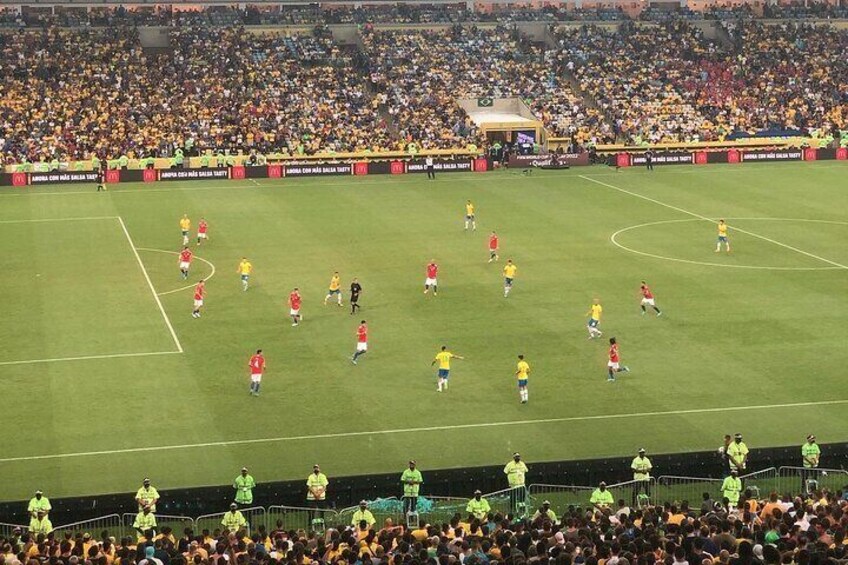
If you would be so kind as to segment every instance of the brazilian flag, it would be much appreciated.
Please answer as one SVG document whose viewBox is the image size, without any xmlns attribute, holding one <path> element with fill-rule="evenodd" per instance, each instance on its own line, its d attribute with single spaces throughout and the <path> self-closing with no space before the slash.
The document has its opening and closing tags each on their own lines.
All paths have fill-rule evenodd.
<svg viewBox="0 0 848 565">
<path fill-rule="evenodd" d="M 478 107 L 492 107 L 493 105 L 493 99 L 489 97 L 482 97 L 477 99 L 477 103 Z"/>
</svg>

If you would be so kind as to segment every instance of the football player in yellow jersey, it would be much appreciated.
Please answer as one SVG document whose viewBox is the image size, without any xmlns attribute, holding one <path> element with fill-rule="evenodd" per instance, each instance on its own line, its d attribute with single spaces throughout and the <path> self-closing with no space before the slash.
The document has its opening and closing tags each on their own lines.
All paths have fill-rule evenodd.
<svg viewBox="0 0 848 565">
<path fill-rule="evenodd" d="M 191 226 L 191 221 L 186 213 L 180 220 L 179 223 L 183 239 L 183 246 L 188 245 L 189 237 L 189 233 Z"/>
<path fill-rule="evenodd" d="M 237 273 L 240 274 L 242 283 L 243 291 L 247 291 L 249 283 L 249 278 L 253 268 L 252 263 L 250 263 L 246 257 L 243 257 L 239 264 L 237 269 Z"/>
<path fill-rule="evenodd" d="M 730 246 L 728 237 L 727 233 L 728 227 L 724 219 L 720 219 L 718 225 L 718 234 L 717 243 L 715 251 L 716 253 L 720 252 L 721 244 L 724 243 L 726 247 L 726 250 L 729 254 L 730 250 Z"/>
<path fill-rule="evenodd" d="M 450 370 L 450 365 L 451 359 L 464 359 L 464 357 L 454 354 L 448 351 L 446 346 L 442 346 L 441 351 L 437 353 L 431 365 L 439 364 L 438 375 L 437 392 L 442 392 L 443 390 L 447 390 Z"/>
<path fill-rule="evenodd" d="M 518 385 L 520 400 L 522 404 L 526 404 L 528 401 L 528 391 L 527 387 L 530 370 L 530 366 L 524 359 L 524 355 L 518 355 L 518 361 L 515 374 L 518 380 Z"/>
<path fill-rule="evenodd" d="M 603 309 L 599 302 L 599 299 L 595 298 L 587 315 L 591 316 L 587 324 L 587 328 L 589 332 L 589 340 L 603 335 L 599 329 L 599 325 Z"/>
<path fill-rule="evenodd" d="M 514 278 L 517 271 L 517 267 L 512 263 L 511 259 L 508 259 L 506 264 L 503 269 L 504 283 L 504 298 L 508 297 L 508 295 L 512 288 Z"/>
<path fill-rule="evenodd" d="M 475 208 L 471 200 L 467 200 L 465 207 L 466 208 L 465 221 L 465 230 L 469 230 L 469 226 L 472 227 L 472 231 L 476 231 L 476 223 Z"/>
<path fill-rule="evenodd" d="M 328 292 L 324 300 L 324 305 L 326 305 L 331 298 L 335 295 L 337 299 L 338 306 L 342 306 L 342 296 L 340 287 L 341 285 L 339 272 L 335 272 L 331 278 L 329 285 Z"/>
</svg>

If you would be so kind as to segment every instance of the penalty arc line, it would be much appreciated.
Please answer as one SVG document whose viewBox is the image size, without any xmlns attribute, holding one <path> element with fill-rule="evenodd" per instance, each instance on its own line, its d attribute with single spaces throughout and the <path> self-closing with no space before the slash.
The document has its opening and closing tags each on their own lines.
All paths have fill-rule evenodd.
<svg viewBox="0 0 848 565">
<path fill-rule="evenodd" d="M 607 187 L 625 194 L 645 200 L 653 203 L 679 212 L 705 221 L 714 222 L 714 220 L 705 216 L 684 209 L 626 189 L 583 175 L 579 175 L 579 178 Z M 808 252 L 762 235 L 727 224 L 736 231 L 766 241 L 773 244 L 826 263 L 839 268 L 848 270 L 848 266 Z"/>
<path fill-rule="evenodd" d="M 127 229 L 122 217 L 118 216 L 117 218 L 125 236 L 135 257 L 145 279 L 174 342 L 177 348 L 177 353 L 183 353 L 183 348 L 179 340 L 167 314 L 143 263 L 140 257 L 137 249 Z"/>
<path fill-rule="evenodd" d="M 158 296 L 163 296 L 180 292 L 193 288 L 194 288 L 194 285 L 187 285 L 182 287 L 168 291 L 158 292 Z M 205 263 L 211 267 L 211 273 L 203 280 L 208 281 L 216 274 L 216 268 L 214 264 L 207 260 L 198 256 L 196 259 Z M 179 255 L 179 252 L 150 248 L 136 248 L 140 251 L 164 253 L 168 254 Z"/>
<path fill-rule="evenodd" d="M 258 438 L 239 440 L 231 440 L 189 444 L 144 447 L 97 451 L 13 457 L 0 459 L 0 463 L 5 463 L 40 460 L 165 451 L 228 446 L 344 438 L 378 435 L 401 434 L 468 429 L 562 423 L 573 422 L 668 416 L 746 411 L 848 404 L 848 399 L 838 400 L 802 402 L 782 404 L 674 410 L 667 411 L 612 414 L 495 422 L 382 430 L 334 433 L 270 438 Z"/>
</svg>

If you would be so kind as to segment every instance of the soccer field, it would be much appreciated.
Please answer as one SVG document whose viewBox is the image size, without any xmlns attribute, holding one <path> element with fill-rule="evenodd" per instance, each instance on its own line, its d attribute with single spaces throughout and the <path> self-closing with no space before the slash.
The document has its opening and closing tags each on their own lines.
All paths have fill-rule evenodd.
<svg viewBox="0 0 848 565">
<path fill-rule="evenodd" d="M 0 247 L 5 261 L 0 280 L 5 306 L 0 328 L 0 378 L 4 392 L 5 449 L 0 457 L 0 500 L 25 499 L 38 487 L 52 497 L 135 490 L 145 475 L 160 489 L 229 483 L 243 465 L 261 482 L 305 477 L 316 461 L 329 476 L 398 471 L 413 457 L 426 475 L 428 469 L 504 463 L 518 449 L 530 466 L 539 461 L 633 454 L 639 446 L 653 453 L 715 448 L 724 434 L 742 430 L 750 447 L 798 444 L 811 432 L 823 443 L 848 440 L 848 324 L 848 196 L 844 163 L 659 168 L 655 171 L 582 168 L 564 172 L 444 174 L 432 183 L 419 176 L 120 185 L 101 195 L 86 185 L 0 190 Z M 209 220 L 211 240 L 197 250 L 189 282 L 179 277 L 176 252 L 181 248 L 178 221 L 183 214 Z M 364 289 L 361 314 L 322 303 L 332 271 L 340 271 L 344 288 L 357 276 Z M 431 360 L 442 344 L 467 359 L 453 362 L 449 392 L 438 394 Z M 248 396 L 248 358 L 258 348 L 264 349 L 268 366 L 259 398 Z M 615 335 L 631 372 L 606 383 L 607 338 Z M 528 404 L 520 405 L 513 372 L 520 352 L 532 365 Z M 585 315 L 594 296 L 604 305 L 603 339 L 588 341 Z M 191 283 L 212 273 L 203 318 L 191 318 Z M 644 278 L 653 289 L 664 316 L 640 315 L 639 284 Z M 296 285 L 304 296 L 302 326 L 291 328 L 285 298 Z M 368 354 L 354 367 L 350 362 L 361 317 L 370 327 Z M 433 258 L 440 264 L 438 297 L 422 294 L 426 265 Z M 718 217 L 728 220 L 732 253 L 714 253 Z M 509 257 L 519 266 L 513 292 L 504 300 L 501 269 Z M 243 255 L 255 265 L 250 290 L 242 293 L 236 266 Z M 495 229 L 501 238 L 501 263 L 487 263 L 487 235 Z M 463 231 L 464 202 L 470 198 L 477 207 L 478 230 Z"/>
</svg>

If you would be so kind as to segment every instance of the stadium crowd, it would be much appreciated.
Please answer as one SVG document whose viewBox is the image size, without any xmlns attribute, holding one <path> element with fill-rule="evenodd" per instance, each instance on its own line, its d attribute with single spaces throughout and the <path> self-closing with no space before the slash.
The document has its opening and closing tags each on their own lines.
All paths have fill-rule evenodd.
<svg viewBox="0 0 848 565">
<path fill-rule="evenodd" d="M 814 132 L 827 141 L 848 128 L 848 30 L 805 23 L 766 24 L 745 18 L 723 21 L 728 46 L 706 38 L 699 27 L 680 19 L 649 27 L 626 21 L 614 31 L 595 26 L 564 26 L 555 30 L 556 46 L 532 42 L 512 26 L 481 27 L 456 25 L 438 30 L 383 30 L 367 24 L 361 28 L 362 50 L 340 47 L 326 28 L 317 27 L 310 33 L 251 33 L 230 22 L 250 18 L 296 18 L 315 8 L 301 7 L 306 12 L 224 9 L 180 14 L 145 12 L 150 17 L 182 22 L 169 30 L 170 50 L 143 50 L 137 28 L 116 26 L 93 29 L 48 29 L 0 35 L 0 150 L 6 163 L 89 160 L 94 152 L 101 158 L 172 156 L 178 147 L 190 155 L 197 149 L 298 154 L 325 152 L 404 150 L 412 148 L 483 148 L 486 140 L 455 99 L 513 96 L 523 99 L 552 135 L 570 137 L 579 145 L 619 141 L 634 143 L 714 140 L 764 131 Z M 414 19 L 442 18 L 436 12 L 456 9 L 449 5 L 431 12 L 424 6 L 406 15 Z M 378 13 L 403 17 L 404 9 L 391 5 Z M 91 17 L 119 17 L 115 12 L 91 10 Z"/>
</svg>

